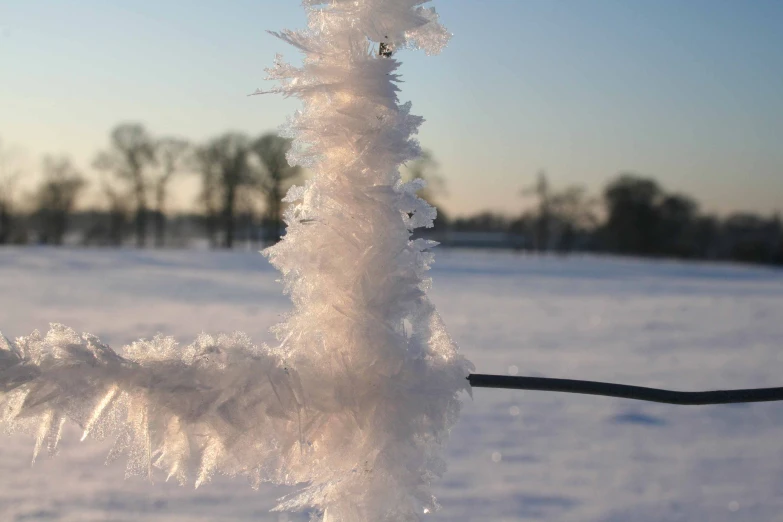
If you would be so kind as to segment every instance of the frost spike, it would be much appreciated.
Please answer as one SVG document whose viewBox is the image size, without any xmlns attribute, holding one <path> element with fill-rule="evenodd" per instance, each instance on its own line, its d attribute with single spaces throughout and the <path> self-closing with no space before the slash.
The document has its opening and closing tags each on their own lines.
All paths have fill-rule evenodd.
<svg viewBox="0 0 783 522">
<path fill-rule="evenodd" d="M 115 384 L 110 387 L 106 394 L 96 406 L 91 415 L 90 418 L 86 424 L 83 434 L 80 441 L 84 441 L 99 419 L 106 407 L 111 403 L 120 388 Z"/>
</svg>

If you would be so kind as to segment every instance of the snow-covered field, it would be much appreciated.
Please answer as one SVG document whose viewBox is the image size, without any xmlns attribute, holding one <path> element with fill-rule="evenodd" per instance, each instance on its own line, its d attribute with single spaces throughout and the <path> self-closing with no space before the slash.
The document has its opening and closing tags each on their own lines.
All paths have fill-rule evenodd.
<svg viewBox="0 0 783 522">
<path fill-rule="evenodd" d="M 533 392 L 476 389 L 452 435 L 448 456 L 449 470 L 435 490 L 443 507 L 430 521 L 539 520 L 564 522 L 783 521 L 783 404 L 689 407 L 648 404 L 607 398 Z M 511 254 L 438 251 L 432 296 L 456 341 L 481 373 L 506 373 L 518 367 L 519 374 L 591 379 L 687 390 L 783 385 L 783 272 L 766 268 L 591 258 L 537 258 Z M 188 343 L 199 332 L 244 330 L 258 342 L 273 340 L 267 330 L 289 308 L 272 268 L 255 252 L 145 251 L 15 249 L 0 251 L 0 329 L 9 337 L 25 335 L 54 321 L 97 334 L 115 347 L 162 331 Z M 285 489 L 268 487 L 256 492 L 241 480 L 219 479 L 197 490 L 165 483 L 160 475 L 153 484 L 138 478 L 124 480 L 124 463 L 104 464 L 108 444 L 79 443 L 76 429 L 70 429 L 56 458 L 42 457 L 31 469 L 32 439 L 17 434 L 0 438 L 0 521 L 191 521 L 306 520 L 286 514 L 267 513 Z"/>
</svg>

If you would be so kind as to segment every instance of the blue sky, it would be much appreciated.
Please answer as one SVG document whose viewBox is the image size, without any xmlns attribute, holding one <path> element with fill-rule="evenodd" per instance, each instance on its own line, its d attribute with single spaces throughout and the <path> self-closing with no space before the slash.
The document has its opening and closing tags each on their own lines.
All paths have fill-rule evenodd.
<svg viewBox="0 0 783 522">
<path fill-rule="evenodd" d="M 517 213 L 525 203 L 518 194 L 543 167 L 557 187 L 578 182 L 595 191 L 621 170 L 656 176 L 665 187 L 697 195 L 707 210 L 722 212 L 743 209 L 770 212 L 783 207 L 783 2 L 768 0 L 438 0 L 434 4 L 455 38 L 440 57 L 410 52 L 401 53 L 403 80 L 401 99 L 413 101 L 414 112 L 427 118 L 419 138 L 439 158 L 449 189 L 442 205 L 456 215 L 487 209 Z M 119 121 L 142 121 L 157 135 L 180 135 L 198 141 L 231 129 L 257 133 L 277 128 L 298 103 L 272 96 L 247 97 L 255 88 L 266 86 L 263 69 L 272 63 L 276 51 L 295 59 L 296 53 L 264 31 L 304 26 L 305 17 L 297 0 L 121 0 L 0 0 L 0 138 L 23 152 L 31 170 L 42 153 L 68 153 L 87 171 L 96 151 L 106 144 L 109 130 Z M 182 180 L 178 186 L 180 205 L 191 203 L 193 180 Z"/>
</svg>

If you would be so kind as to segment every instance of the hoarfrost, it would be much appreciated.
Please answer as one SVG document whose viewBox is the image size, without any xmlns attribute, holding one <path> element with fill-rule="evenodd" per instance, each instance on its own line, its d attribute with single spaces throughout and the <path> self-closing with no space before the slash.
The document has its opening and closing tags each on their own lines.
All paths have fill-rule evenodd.
<svg viewBox="0 0 783 522">
<path fill-rule="evenodd" d="M 66 418 L 83 427 L 83 437 L 115 437 L 117 442 L 110 458 L 126 453 L 128 474 L 151 475 L 156 466 L 182 484 L 193 478 L 198 488 L 216 472 L 245 477 L 256 487 L 262 482 L 303 486 L 299 492 L 282 499 L 276 510 L 318 509 L 325 521 L 414 520 L 438 507 L 428 487 L 444 470 L 441 448 L 460 411 L 459 392 L 469 389 L 465 377 L 472 367 L 458 352 L 426 294 L 433 241 L 410 240 L 413 229 L 432 226 L 436 210 L 416 195 L 420 182 L 401 183 L 398 166 L 421 153 L 414 136 L 423 120 L 397 101 L 398 61 L 379 49 L 421 48 L 435 54 L 446 44 L 449 35 L 423 0 L 307 0 L 308 30 L 274 33 L 306 54 L 302 67 L 291 66 L 278 57 L 268 76 L 281 84 L 273 91 L 301 98 L 304 107 L 288 123 L 294 141 L 289 160 L 313 168 L 313 180 L 289 191 L 285 238 L 263 253 L 281 273 L 285 291 L 295 307 L 284 322 L 273 327 L 278 346 L 255 346 L 245 334 L 211 336 L 203 334 L 187 347 L 164 335 L 134 343 L 119 354 L 93 337 L 54 323 L 45 335 L 37 333 L 0 344 L 0 419 L 9 430 L 29 430 L 35 437 L 33 459 L 45 448 L 54 453 Z"/>
</svg>

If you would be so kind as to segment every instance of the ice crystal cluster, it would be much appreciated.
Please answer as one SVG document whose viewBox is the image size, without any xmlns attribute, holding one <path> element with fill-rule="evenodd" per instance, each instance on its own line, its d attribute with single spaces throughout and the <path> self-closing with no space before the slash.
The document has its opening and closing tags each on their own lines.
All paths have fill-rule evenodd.
<svg viewBox="0 0 783 522">
<path fill-rule="evenodd" d="M 214 472 L 247 477 L 254 486 L 264 482 L 301 486 L 297 493 L 280 500 L 279 510 L 313 510 L 329 522 L 413 521 L 437 507 L 429 484 L 445 470 L 440 450 L 457 417 L 470 364 L 459 354 L 426 294 L 433 242 L 411 238 L 414 228 L 431 226 L 436 211 L 416 195 L 420 182 L 401 183 L 398 166 L 420 154 L 414 136 L 422 120 L 398 102 L 396 50 L 416 47 L 435 54 L 447 43 L 448 35 L 424 0 L 306 0 L 308 29 L 274 34 L 304 52 L 303 66 L 295 67 L 278 58 L 268 75 L 279 82 L 276 92 L 301 98 L 303 107 L 287 125 L 294 142 L 289 160 L 310 167 L 314 177 L 303 187 L 294 187 L 287 196 L 287 232 L 282 242 L 263 252 L 281 272 L 285 291 L 293 300 L 293 311 L 273 330 L 280 344 L 256 347 L 245 334 L 202 336 L 186 347 L 163 335 L 134 343 L 117 353 L 90 334 L 79 335 L 65 326 L 53 324 L 50 331 L 0 343 L 0 418 L 10 430 L 29 429 L 35 434 L 34 454 L 56 448 L 64 422 L 71 420 L 83 428 L 84 437 L 115 437 L 115 454 L 127 453 L 128 473 L 151 475 L 156 467 L 182 483 L 204 484 Z"/>
</svg>

